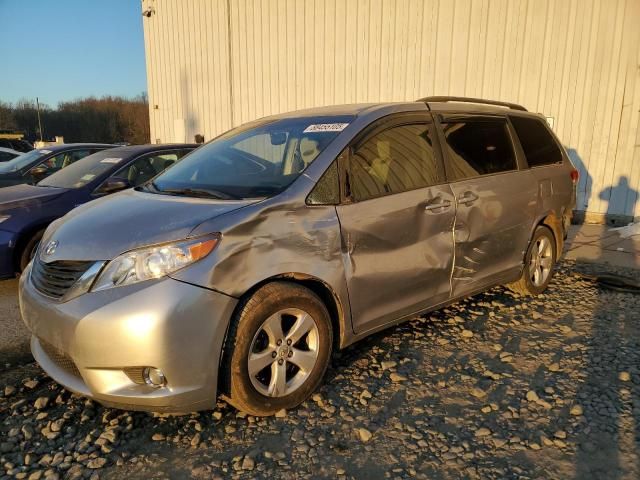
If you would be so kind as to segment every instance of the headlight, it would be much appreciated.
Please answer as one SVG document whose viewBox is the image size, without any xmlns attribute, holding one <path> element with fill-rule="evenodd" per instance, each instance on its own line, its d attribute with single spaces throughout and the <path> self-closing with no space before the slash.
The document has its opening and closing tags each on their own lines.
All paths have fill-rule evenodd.
<svg viewBox="0 0 640 480">
<path fill-rule="evenodd" d="M 12 217 L 9 215 L 0 215 L 0 224 L 10 219 Z"/>
<path fill-rule="evenodd" d="M 108 263 L 92 287 L 92 291 L 97 291 L 163 277 L 196 262 L 211 253 L 219 241 L 219 234 L 173 243 L 142 248 L 125 253 L 116 258 Z"/>
</svg>

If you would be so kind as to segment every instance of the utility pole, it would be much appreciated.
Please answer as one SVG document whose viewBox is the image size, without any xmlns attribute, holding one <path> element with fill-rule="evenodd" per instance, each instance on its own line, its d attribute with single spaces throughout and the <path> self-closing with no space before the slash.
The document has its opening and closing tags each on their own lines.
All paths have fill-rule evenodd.
<svg viewBox="0 0 640 480">
<path fill-rule="evenodd" d="M 41 119 L 40 114 L 39 101 L 38 97 L 36 97 L 37 109 L 37 114 L 39 127 L 40 141 L 43 141 L 43 135 Z"/>
</svg>

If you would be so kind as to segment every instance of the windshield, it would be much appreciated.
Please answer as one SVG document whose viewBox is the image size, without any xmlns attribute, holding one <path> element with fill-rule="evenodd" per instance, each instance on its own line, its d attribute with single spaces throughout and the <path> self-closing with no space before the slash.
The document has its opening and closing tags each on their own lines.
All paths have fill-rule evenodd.
<svg viewBox="0 0 640 480">
<path fill-rule="evenodd" d="M 235 199 L 267 197 L 280 193 L 297 178 L 352 120 L 354 116 L 330 116 L 257 121 L 237 128 L 228 132 L 193 152 L 181 162 L 155 179 L 152 184 L 145 187 L 148 191 L 168 194 L 225 199 Z"/>
<path fill-rule="evenodd" d="M 104 150 L 97 153 L 87 156 L 60 170 L 38 183 L 39 186 L 55 187 L 60 188 L 81 188 L 89 183 L 121 162 L 124 158 L 109 150 Z"/>
<path fill-rule="evenodd" d="M 29 165 L 33 162 L 42 157 L 52 152 L 49 150 L 41 150 L 33 150 L 27 153 L 22 154 L 7 162 L 3 162 L 0 166 L 0 173 L 16 172 Z"/>
</svg>

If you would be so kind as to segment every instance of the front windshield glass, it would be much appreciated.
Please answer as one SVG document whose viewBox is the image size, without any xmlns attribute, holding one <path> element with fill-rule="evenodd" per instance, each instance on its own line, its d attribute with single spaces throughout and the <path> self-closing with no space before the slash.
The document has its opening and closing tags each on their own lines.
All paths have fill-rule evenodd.
<svg viewBox="0 0 640 480">
<path fill-rule="evenodd" d="M 104 150 L 97 153 L 93 154 L 81 159 L 51 175 L 37 184 L 39 186 L 63 188 L 81 188 L 114 167 L 116 165 L 123 161 L 123 158 L 111 150 Z"/>
<path fill-rule="evenodd" d="M 37 150 L 33 150 L 27 153 L 22 154 L 7 162 L 3 162 L 0 166 L 0 173 L 5 173 L 14 172 L 18 171 L 34 162 L 39 158 L 43 157 L 52 152 L 48 150 L 44 150 L 38 149 Z"/>
<path fill-rule="evenodd" d="M 278 120 L 259 120 L 232 130 L 194 151 L 181 162 L 155 179 L 152 184 L 145 187 L 148 191 L 167 194 L 225 199 L 269 197 L 281 192 L 296 179 L 354 118 L 353 116 L 326 116 L 322 117 L 308 117 Z"/>
</svg>

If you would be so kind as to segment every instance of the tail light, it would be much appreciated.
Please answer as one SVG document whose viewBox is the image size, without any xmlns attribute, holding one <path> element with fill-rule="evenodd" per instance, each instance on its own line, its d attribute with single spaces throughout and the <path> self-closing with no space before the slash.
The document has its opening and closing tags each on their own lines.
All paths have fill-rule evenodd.
<svg viewBox="0 0 640 480">
<path fill-rule="evenodd" d="M 570 176 L 572 181 L 574 185 L 578 183 L 579 177 L 579 172 L 578 170 L 574 168 L 570 173 Z"/>
</svg>

